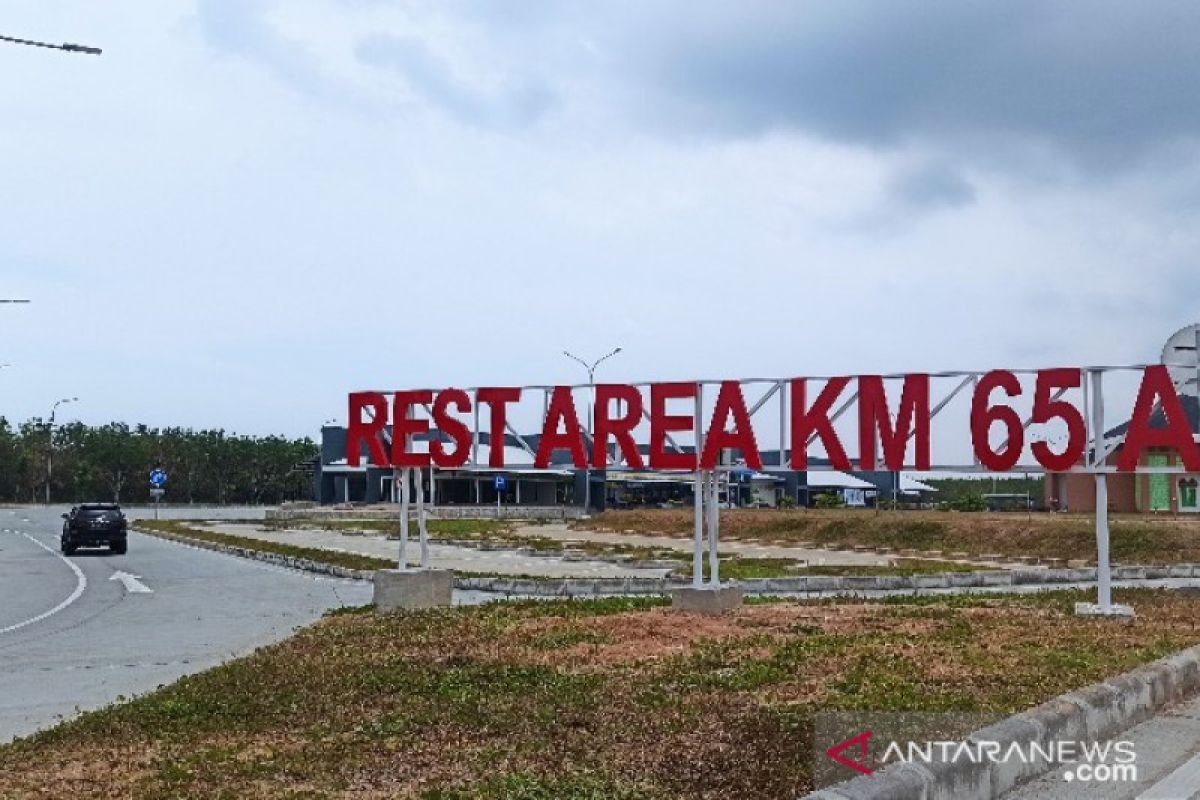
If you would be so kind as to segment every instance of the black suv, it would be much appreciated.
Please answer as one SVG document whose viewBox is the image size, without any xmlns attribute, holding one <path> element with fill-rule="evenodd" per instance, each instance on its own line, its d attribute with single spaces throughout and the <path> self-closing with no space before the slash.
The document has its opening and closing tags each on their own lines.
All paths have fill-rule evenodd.
<svg viewBox="0 0 1200 800">
<path fill-rule="evenodd" d="M 61 542 L 61 551 L 70 556 L 78 547 L 108 547 L 114 554 L 125 554 L 127 550 L 127 520 L 120 507 L 114 504 L 84 504 L 74 507 L 68 514 L 63 514 L 64 521 Z"/>
</svg>

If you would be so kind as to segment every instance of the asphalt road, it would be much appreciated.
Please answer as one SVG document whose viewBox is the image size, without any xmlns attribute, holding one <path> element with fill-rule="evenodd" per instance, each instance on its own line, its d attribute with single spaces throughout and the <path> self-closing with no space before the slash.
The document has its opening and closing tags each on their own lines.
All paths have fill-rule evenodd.
<svg viewBox="0 0 1200 800">
<path fill-rule="evenodd" d="M 62 509 L 0 508 L 0 743 L 23 736 L 84 711 L 102 707 L 122 697 L 135 696 L 286 637 L 298 627 L 311 623 L 330 608 L 370 603 L 371 587 L 363 583 L 312 576 L 131 533 L 127 556 L 113 556 L 101 551 L 80 551 L 68 559 L 57 553 Z"/>
</svg>

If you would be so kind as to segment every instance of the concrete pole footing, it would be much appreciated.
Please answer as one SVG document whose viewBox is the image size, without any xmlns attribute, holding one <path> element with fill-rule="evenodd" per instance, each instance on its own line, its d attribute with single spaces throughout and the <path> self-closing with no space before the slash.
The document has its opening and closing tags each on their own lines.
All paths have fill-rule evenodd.
<svg viewBox="0 0 1200 800">
<path fill-rule="evenodd" d="M 740 607 L 743 603 L 743 589 L 737 586 L 725 585 L 718 587 L 709 586 L 699 587 L 685 587 L 674 589 L 671 593 L 673 610 L 683 612 L 709 614 L 719 614 Z"/>
<path fill-rule="evenodd" d="M 1113 604 L 1107 607 L 1096 603 L 1078 602 L 1073 609 L 1076 616 L 1101 616 L 1133 619 L 1135 615 L 1134 609 L 1129 605 Z"/>
<path fill-rule="evenodd" d="M 420 569 L 416 570 L 378 570 L 374 576 L 374 602 L 377 612 L 384 613 L 395 611 L 451 606 L 454 583 L 453 571 L 447 570 Z"/>
</svg>

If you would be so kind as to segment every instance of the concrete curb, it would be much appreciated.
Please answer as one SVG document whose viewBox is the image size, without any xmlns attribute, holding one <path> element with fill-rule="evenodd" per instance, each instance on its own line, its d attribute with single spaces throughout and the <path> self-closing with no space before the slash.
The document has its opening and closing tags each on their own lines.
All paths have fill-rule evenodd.
<svg viewBox="0 0 1200 800">
<path fill-rule="evenodd" d="M 823 576 L 817 575 L 762 579 L 742 579 L 735 582 L 749 594 L 794 594 L 841 592 L 856 593 L 883 591 L 897 592 L 963 588 L 986 589 L 994 587 L 1076 585 L 1096 582 L 1096 569 L 1073 569 L 1005 570 L 969 572 L 929 573 L 904 576 Z M 667 578 L 527 579 L 476 577 L 456 579 L 457 588 L 512 595 L 533 596 L 585 596 L 589 594 L 660 595 L 691 583 L 686 579 Z M 1179 565 L 1175 567 L 1131 567 L 1114 570 L 1113 581 L 1128 581 L 1200 578 L 1200 565 Z"/>
<path fill-rule="evenodd" d="M 1028 748 L 1034 741 L 1047 748 L 1055 741 L 1104 741 L 1150 718 L 1165 707 L 1200 692 L 1200 645 L 1104 681 L 1060 696 L 1034 708 L 973 733 L 967 741 L 999 742 L 1005 751 L 1014 742 Z M 994 799 L 1015 786 L 1041 775 L 1057 766 L 1046 762 L 1025 764 L 1016 759 L 1005 763 L 972 763 L 896 764 L 870 776 L 862 776 L 807 795 L 806 800 L 891 800 L 895 798 L 919 798 L 926 800 Z"/>
<path fill-rule="evenodd" d="M 763 579 L 745 579 L 735 582 L 748 594 L 858 593 L 880 591 L 912 591 L 963 588 L 985 589 L 995 587 L 1071 585 L 1096 582 L 1096 568 L 1076 569 L 1052 569 L 1004 570 L 967 572 L 925 573 L 906 576 L 825 576 L 816 575 Z M 502 577 L 457 577 L 454 588 L 512 596 L 533 597 L 654 596 L 668 595 L 673 589 L 691 586 L 688 579 L 652 578 L 582 578 L 548 579 Z M 226 553 L 290 568 L 355 580 L 373 581 L 374 570 L 358 570 L 330 565 L 322 562 L 222 544 L 135 526 L 134 530 L 144 534 L 214 551 Z M 1200 578 L 1200 564 L 1184 564 L 1171 566 L 1135 566 L 1114 568 L 1113 581 L 1127 581 Z"/>
</svg>

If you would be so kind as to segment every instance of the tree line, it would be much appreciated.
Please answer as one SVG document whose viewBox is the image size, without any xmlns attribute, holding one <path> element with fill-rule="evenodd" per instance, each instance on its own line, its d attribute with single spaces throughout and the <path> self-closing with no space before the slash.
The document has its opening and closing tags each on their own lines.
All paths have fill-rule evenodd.
<svg viewBox="0 0 1200 800">
<path fill-rule="evenodd" d="M 220 430 L 160 429 L 115 422 L 95 427 L 76 422 L 50 426 L 45 420 L 33 419 L 15 426 L 0 416 L 0 502 L 44 502 L 49 484 L 51 503 L 103 502 L 142 503 L 151 501 L 148 473 L 160 467 L 170 475 L 163 503 L 271 504 L 311 497 L 311 478 L 302 465 L 317 455 L 317 447 L 311 439 L 290 439 L 279 436 L 240 436 Z"/>
</svg>

